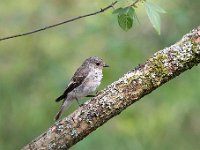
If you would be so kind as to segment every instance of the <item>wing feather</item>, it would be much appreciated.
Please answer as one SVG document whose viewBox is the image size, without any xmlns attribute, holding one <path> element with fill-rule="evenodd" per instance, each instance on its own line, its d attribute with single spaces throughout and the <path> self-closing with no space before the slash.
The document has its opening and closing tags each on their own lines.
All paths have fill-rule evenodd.
<svg viewBox="0 0 200 150">
<path fill-rule="evenodd" d="M 61 101 L 61 100 L 66 98 L 69 92 L 70 92 L 81 84 L 87 76 L 89 72 L 89 68 L 87 66 L 83 66 L 82 64 L 82 66 L 78 68 L 73 77 L 71 80 L 71 81 L 65 90 L 64 93 L 55 100 L 57 102 Z"/>
</svg>

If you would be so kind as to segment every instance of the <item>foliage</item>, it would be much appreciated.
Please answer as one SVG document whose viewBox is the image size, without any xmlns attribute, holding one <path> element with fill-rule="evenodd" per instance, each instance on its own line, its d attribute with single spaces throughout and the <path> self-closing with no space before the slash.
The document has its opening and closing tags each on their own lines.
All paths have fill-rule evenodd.
<svg viewBox="0 0 200 150">
<path fill-rule="evenodd" d="M 161 24 L 160 21 L 160 17 L 159 13 L 166 13 L 166 11 L 158 5 L 155 3 L 150 2 L 147 0 L 139 0 L 137 1 L 133 1 L 135 2 L 131 5 L 124 8 L 120 7 L 113 11 L 113 14 L 117 14 L 118 22 L 119 26 L 124 30 L 127 31 L 132 28 L 133 22 L 138 19 L 137 18 L 135 10 L 137 7 L 136 8 L 136 3 L 143 2 L 144 4 L 145 9 L 147 14 L 149 18 L 151 23 L 155 29 L 158 33 L 159 35 L 160 33 Z"/>
</svg>

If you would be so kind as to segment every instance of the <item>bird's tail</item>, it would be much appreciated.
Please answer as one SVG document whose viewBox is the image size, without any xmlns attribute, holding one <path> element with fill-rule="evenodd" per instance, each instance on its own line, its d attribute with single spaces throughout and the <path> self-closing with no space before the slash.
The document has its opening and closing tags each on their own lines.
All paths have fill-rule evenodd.
<svg viewBox="0 0 200 150">
<path fill-rule="evenodd" d="M 65 98 L 67 96 L 63 94 L 64 95 L 62 95 L 55 99 L 57 100 L 54 101 L 58 102 Z"/>
<path fill-rule="evenodd" d="M 71 105 L 72 101 L 73 100 L 66 99 L 62 105 L 59 111 L 56 115 L 54 119 L 56 121 L 60 118 L 63 112 Z"/>
</svg>

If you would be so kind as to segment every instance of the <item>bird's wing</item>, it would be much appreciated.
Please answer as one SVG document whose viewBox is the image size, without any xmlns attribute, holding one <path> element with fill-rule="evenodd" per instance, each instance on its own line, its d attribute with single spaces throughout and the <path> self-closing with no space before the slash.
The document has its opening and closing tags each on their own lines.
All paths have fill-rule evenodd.
<svg viewBox="0 0 200 150">
<path fill-rule="evenodd" d="M 89 68 L 86 67 L 86 66 L 82 66 L 78 68 L 73 77 L 71 80 L 71 81 L 62 95 L 57 98 L 56 101 L 57 102 L 67 97 L 67 94 L 72 91 L 72 90 L 80 85 L 84 80 L 87 76 L 89 72 Z"/>
</svg>

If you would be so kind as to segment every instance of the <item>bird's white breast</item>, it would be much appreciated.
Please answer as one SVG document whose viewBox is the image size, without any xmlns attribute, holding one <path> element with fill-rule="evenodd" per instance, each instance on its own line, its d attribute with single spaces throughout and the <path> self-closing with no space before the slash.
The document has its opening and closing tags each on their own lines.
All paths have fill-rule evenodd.
<svg viewBox="0 0 200 150">
<path fill-rule="evenodd" d="M 95 71 L 91 71 L 88 75 L 86 81 L 85 79 L 85 83 L 87 86 L 86 85 L 85 90 L 88 90 L 89 93 L 90 91 L 90 93 L 95 91 L 96 89 L 100 84 L 103 76 L 102 71 L 103 70 L 96 69 Z"/>
<path fill-rule="evenodd" d="M 79 98 L 86 96 L 90 94 L 96 90 L 96 89 L 100 84 L 103 76 L 102 71 L 103 70 L 98 69 L 94 69 L 96 70 L 90 71 L 90 72 L 86 78 L 85 78 L 83 82 L 80 86 L 76 88 L 76 97 Z"/>
</svg>

